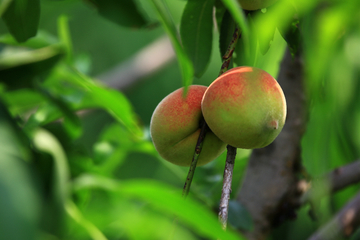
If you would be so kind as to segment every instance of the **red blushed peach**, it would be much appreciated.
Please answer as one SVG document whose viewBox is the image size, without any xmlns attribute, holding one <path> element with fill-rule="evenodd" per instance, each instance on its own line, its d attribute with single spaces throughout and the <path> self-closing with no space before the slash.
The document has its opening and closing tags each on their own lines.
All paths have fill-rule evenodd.
<svg viewBox="0 0 360 240">
<path fill-rule="evenodd" d="M 243 148 L 247 149 L 260 148 L 267 146 L 276 138 L 281 131 L 284 125 L 286 116 L 286 101 L 282 89 L 274 78 L 266 72 L 260 69 L 252 67 L 236 67 L 226 72 L 215 80 L 207 89 L 203 97 L 202 104 L 202 109 L 203 115 L 210 129 L 224 142 L 238 148 Z"/>
<path fill-rule="evenodd" d="M 160 102 L 153 113 L 150 125 L 150 131 L 154 145 L 160 155 L 168 161 L 180 166 L 190 166 L 194 153 L 200 130 L 200 122 L 202 118 L 201 107 L 201 101 L 204 93 L 207 87 L 198 85 L 193 85 L 188 88 L 188 92 L 185 99 L 183 95 L 183 87 L 171 93 Z M 219 139 L 209 130 L 204 139 L 202 151 L 198 160 L 198 166 L 203 165 L 213 160 L 221 154 L 225 150 L 226 144 Z"/>
</svg>

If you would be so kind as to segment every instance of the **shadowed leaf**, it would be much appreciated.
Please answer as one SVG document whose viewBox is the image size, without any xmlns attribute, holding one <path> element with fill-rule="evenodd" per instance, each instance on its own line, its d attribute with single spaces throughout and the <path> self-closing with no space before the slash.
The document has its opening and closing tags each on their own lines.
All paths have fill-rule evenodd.
<svg viewBox="0 0 360 240">
<path fill-rule="evenodd" d="M 212 16 L 213 10 L 214 0 L 189 0 L 187 3 L 184 11 L 182 17 L 180 29 L 182 43 L 186 52 L 190 58 L 193 64 L 196 77 L 201 77 L 207 67 L 210 60 L 211 53 L 212 47 L 212 41 L 213 21 Z"/>
<path fill-rule="evenodd" d="M 30 38 L 36 35 L 40 17 L 40 0 L 13 0 L 9 5 L 4 13 L 2 17 L 9 31 L 15 38 L 19 42 L 24 42 Z"/>
<path fill-rule="evenodd" d="M 130 0 L 121 0 L 123 1 L 115 0 L 89 0 L 98 10 L 100 14 L 105 18 L 115 23 L 125 27 L 138 28 L 144 27 L 148 23 L 142 15 L 134 1 Z"/>
</svg>

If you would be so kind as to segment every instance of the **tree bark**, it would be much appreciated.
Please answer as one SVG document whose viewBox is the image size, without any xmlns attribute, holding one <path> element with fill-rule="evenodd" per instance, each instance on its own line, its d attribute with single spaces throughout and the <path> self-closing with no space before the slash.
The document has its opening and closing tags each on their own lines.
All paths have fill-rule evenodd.
<svg viewBox="0 0 360 240">
<path fill-rule="evenodd" d="M 305 127 L 305 96 L 303 88 L 303 76 L 304 76 L 303 63 L 300 54 L 292 57 L 288 49 L 281 64 L 278 80 L 284 92 L 287 103 L 287 116 L 284 128 L 275 141 L 267 147 L 260 149 L 254 149 L 250 157 L 248 167 L 240 190 L 237 199 L 243 206 L 247 208 L 253 218 L 254 224 L 253 230 L 245 233 L 248 238 L 252 240 L 259 240 L 266 239 L 272 227 L 291 217 L 295 214 L 294 209 L 289 202 L 298 194 L 297 189 L 297 184 L 298 180 L 296 174 L 301 170 L 300 149 L 300 143 Z"/>
</svg>

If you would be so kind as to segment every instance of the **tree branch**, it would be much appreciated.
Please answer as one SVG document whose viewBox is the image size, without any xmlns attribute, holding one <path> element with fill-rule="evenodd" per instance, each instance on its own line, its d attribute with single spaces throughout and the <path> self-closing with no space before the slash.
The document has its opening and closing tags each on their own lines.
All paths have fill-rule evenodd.
<svg viewBox="0 0 360 240">
<path fill-rule="evenodd" d="M 154 72 L 155 72 L 163 67 L 175 58 L 175 54 L 172 47 L 170 40 L 167 36 L 163 36 L 139 51 L 130 59 L 125 62 L 120 64 L 112 69 L 96 77 L 98 79 L 102 81 L 109 86 L 113 88 L 123 90 L 131 86 L 131 85 Z"/>
<path fill-rule="evenodd" d="M 308 240 L 334 240 L 339 239 L 342 237 L 348 237 L 359 227 L 360 223 L 360 193 L 352 199 L 331 221 L 311 236 Z"/>
<path fill-rule="evenodd" d="M 307 189 L 300 199 L 299 205 L 303 205 L 307 202 L 320 199 L 322 197 L 340 190 L 353 184 L 360 182 L 360 159 L 347 165 L 341 167 L 334 170 L 322 177 L 313 181 L 310 188 L 306 187 L 307 183 L 301 182 L 298 184 L 304 186 L 303 189 Z"/>
<path fill-rule="evenodd" d="M 245 232 L 245 235 L 251 240 L 265 240 L 272 227 L 293 216 L 294 210 L 287 205 L 290 199 L 294 199 L 294 195 L 300 195 L 297 191 L 297 173 L 301 170 L 300 153 L 300 142 L 305 126 L 305 97 L 303 89 L 303 74 L 304 76 L 303 64 L 300 55 L 295 55 L 293 59 L 288 48 L 280 67 L 280 72 L 278 77 L 278 81 L 284 92 L 287 103 L 287 119 L 284 127 L 282 131 L 272 144 L 262 149 L 254 149 L 250 157 L 246 173 L 240 190 L 237 199 L 241 204 L 247 208 L 253 218 L 254 228 L 252 232 Z"/>
</svg>

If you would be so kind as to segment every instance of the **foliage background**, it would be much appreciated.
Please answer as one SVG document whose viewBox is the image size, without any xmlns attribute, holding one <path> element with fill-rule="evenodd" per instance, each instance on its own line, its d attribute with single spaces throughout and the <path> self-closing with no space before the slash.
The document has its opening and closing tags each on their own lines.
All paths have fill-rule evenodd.
<svg viewBox="0 0 360 240">
<path fill-rule="evenodd" d="M 0 24 L 0 82 L 0 236 L 4 239 L 227 239 L 242 239 L 235 229 L 250 229 L 252 224 L 245 210 L 234 201 L 230 207 L 230 231 L 223 232 L 216 219 L 217 206 L 220 196 L 225 154 L 206 166 L 197 168 L 190 198 L 185 202 L 179 197 L 188 169 L 171 165 L 160 158 L 152 145 L 148 129 L 152 112 L 161 99 L 184 83 L 178 62 L 174 59 L 162 68 L 120 92 L 106 87 L 94 79 L 118 65 L 124 64 L 143 48 L 165 35 L 155 8 L 150 1 L 136 1 L 149 24 L 139 29 L 110 21 L 99 14 L 92 3 L 75 0 L 54 1 L 40 0 L 40 19 L 37 36 L 23 43 L 18 43 L 9 35 L 4 16 Z M 360 116 L 359 95 L 360 51 L 359 4 L 355 1 L 335 1 L 304 1 L 298 10 L 302 29 L 301 44 L 297 44 L 303 53 L 306 70 L 305 82 L 308 114 L 308 123 L 302 144 L 302 160 L 309 174 L 315 178 L 336 167 L 341 166 L 358 158 L 360 147 Z M 359 183 L 323 200 L 319 209 L 320 220 L 314 223 L 307 215 L 307 206 L 301 209 L 296 220 L 287 222 L 275 230 L 270 239 L 305 239 L 343 206 L 360 189 Z M 255 45 L 256 62 L 248 63 L 263 69 L 276 76 L 287 43 L 277 30 L 271 46 L 264 56 Z M 211 57 L 208 67 L 202 76 L 193 80 L 194 84 L 208 85 L 217 77 L 221 64 L 219 45 L 219 31 L 214 30 L 211 45 Z M 236 161 L 233 184 L 234 197 L 240 185 L 250 151 L 239 149 Z M 188 1 L 166 0 L 166 4 L 176 26 L 180 26 L 182 13 Z M 36 56 L 34 49 L 44 50 Z M 77 110 L 89 109 L 76 115 Z M 3 0 L 0 7 L 8 2 Z"/>
</svg>

